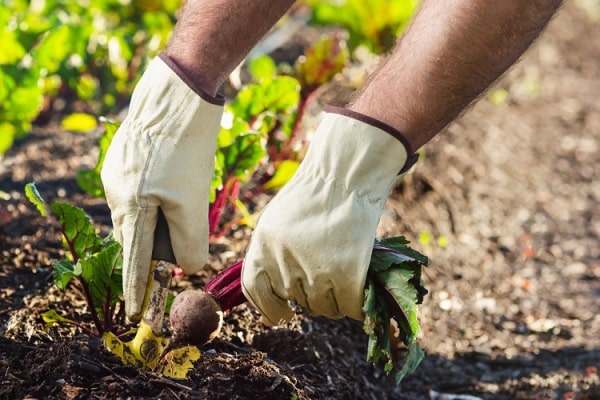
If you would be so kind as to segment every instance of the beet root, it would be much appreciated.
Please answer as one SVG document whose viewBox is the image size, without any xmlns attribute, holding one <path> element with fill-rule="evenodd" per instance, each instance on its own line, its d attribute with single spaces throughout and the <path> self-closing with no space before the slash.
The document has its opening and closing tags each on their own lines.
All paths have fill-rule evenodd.
<svg viewBox="0 0 600 400">
<path fill-rule="evenodd" d="M 218 335 L 222 325 L 223 317 L 223 312 L 213 296 L 201 290 L 185 290 L 176 296 L 172 304 L 170 314 L 170 323 L 173 336 L 172 341 L 174 343 L 201 346 Z"/>
</svg>

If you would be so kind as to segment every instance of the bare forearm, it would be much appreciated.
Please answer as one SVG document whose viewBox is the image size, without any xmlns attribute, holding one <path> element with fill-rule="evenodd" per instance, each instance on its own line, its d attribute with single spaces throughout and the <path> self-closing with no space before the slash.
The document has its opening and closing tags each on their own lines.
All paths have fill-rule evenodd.
<svg viewBox="0 0 600 400">
<path fill-rule="evenodd" d="M 399 40 L 393 53 L 379 66 L 373 79 L 367 83 L 350 108 L 385 122 L 404 133 L 415 149 L 427 142 L 449 123 L 517 60 L 544 28 L 561 4 L 561 0 L 537 0 L 529 1 L 515 0 L 493 1 L 453 0 L 424 0 L 408 29 Z"/>
<path fill-rule="evenodd" d="M 295 1 L 292 0 L 187 0 L 182 10 L 180 19 L 177 23 L 166 51 L 168 56 L 173 59 L 189 78 L 205 91 L 214 95 L 219 86 L 254 46 L 286 12 Z"/>
</svg>

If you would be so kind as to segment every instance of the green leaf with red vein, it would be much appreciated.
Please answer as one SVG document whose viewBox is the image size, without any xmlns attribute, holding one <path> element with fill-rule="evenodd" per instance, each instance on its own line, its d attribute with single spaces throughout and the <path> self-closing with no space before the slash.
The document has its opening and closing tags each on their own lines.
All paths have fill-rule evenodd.
<svg viewBox="0 0 600 400">
<path fill-rule="evenodd" d="M 58 202 L 51 203 L 51 209 L 56 216 L 63 230 L 63 236 L 66 247 L 74 257 L 75 262 L 79 258 L 87 254 L 93 253 L 101 249 L 101 239 L 96 234 L 95 229 L 88 215 L 81 209 L 66 203 Z"/>
</svg>

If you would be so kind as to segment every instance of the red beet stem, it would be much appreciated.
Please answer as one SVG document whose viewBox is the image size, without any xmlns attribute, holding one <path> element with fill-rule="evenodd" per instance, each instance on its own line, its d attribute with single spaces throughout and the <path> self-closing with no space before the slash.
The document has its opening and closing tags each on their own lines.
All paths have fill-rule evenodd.
<svg viewBox="0 0 600 400">
<path fill-rule="evenodd" d="M 205 291 L 213 296 L 221 308 L 223 312 L 227 311 L 236 306 L 246 302 L 246 299 L 242 291 L 241 282 L 241 272 L 243 263 L 242 259 L 222 271 L 209 281 L 205 287 Z"/>
<path fill-rule="evenodd" d="M 221 308 L 223 312 L 230 310 L 230 309 L 247 301 L 242 291 L 241 284 L 241 275 L 243 260 L 239 260 L 219 273 L 208 282 L 205 287 L 205 291 L 213 296 Z M 376 243 L 373 248 L 374 251 L 390 252 L 394 252 L 398 253 L 398 251 L 381 244 Z"/>
</svg>

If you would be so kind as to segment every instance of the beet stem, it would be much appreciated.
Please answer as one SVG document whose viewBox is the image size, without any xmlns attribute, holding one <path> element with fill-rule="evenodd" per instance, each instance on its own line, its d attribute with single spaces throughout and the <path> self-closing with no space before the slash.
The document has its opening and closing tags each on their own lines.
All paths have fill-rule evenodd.
<svg viewBox="0 0 600 400">
<path fill-rule="evenodd" d="M 206 284 L 205 291 L 214 297 L 214 298 L 221 308 L 223 312 L 225 312 L 247 301 L 243 293 L 241 285 L 241 272 L 243 263 L 242 259 L 219 273 Z"/>
</svg>

